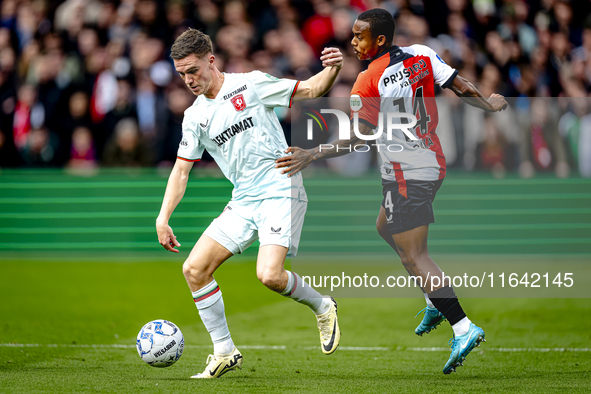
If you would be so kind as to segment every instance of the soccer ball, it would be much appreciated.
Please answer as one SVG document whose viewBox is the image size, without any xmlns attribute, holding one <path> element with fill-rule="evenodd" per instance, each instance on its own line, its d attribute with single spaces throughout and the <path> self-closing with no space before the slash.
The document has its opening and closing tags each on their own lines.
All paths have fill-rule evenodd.
<svg viewBox="0 0 591 394">
<path fill-rule="evenodd" d="M 172 322 L 165 320 L 154 320 L 144 325 L 140 331 L 137 337 L 136 345 L 138 353 L 142 360 L 149 365 L 162 368 L 167 367 L 175 363 L 182 355 L 184 348 L 184 338 L 179 328 Z"/>
</svg>

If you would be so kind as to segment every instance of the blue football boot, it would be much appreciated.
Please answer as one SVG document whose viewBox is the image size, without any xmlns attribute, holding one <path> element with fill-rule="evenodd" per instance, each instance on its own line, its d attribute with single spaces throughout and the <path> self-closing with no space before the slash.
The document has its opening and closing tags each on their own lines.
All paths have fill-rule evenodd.
<svg viewBox="0 0 591 394">
<path fill-rule="evenodd" d="M 415 330 L 415 333 L 420 336 L 428 333 L 432 330 L 441 324 L 446 318 L 435 308 L 428 307 L 428 306 L 416 314 L 415 318 L 422 313 L 424 313 L 424 316 L 421 322 Z"/>
<path fill-rule="evenodd" d="M 469 331 L 464 335 L 456 337 L 455 336 L 450 340 L 452 349 L 450 357 L 443 370 L 444 375 L 455 371 L 458 366 L 462 366 L 467 355 L 476 347 L 480 346 L 480 342 L 486 342 L 484 330 L 470 322 Z"/>
</svg>

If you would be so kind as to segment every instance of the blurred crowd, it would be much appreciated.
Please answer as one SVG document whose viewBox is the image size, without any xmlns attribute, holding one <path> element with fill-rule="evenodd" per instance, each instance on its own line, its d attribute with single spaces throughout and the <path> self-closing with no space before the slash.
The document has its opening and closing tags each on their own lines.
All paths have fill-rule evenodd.
<svg viewBox="0 0 591 394">
<path fill-rule="evenodd" d="M 395 45 L 423 44 L 432 47 L 448 63 L 476 85 L 486 97 L 494 92 L 513 98 L 510 110 L 490 116 L 464 105 L 448 90 L 438 91 L 441 116 L 439 130 L 450 167 L 491 170 L 500 177 L 508 171 L 517 171 L 526 178 L 538 171 L 552 171 L 562 178 L 574 171 L 591 177 L 591 99 L 591 0 L 332 0 L 227 0 L 65 0 L 2 0 L 0 6 L 0 167 L 63 167 L 87 169 L 99 167 L 172 166 L 181 136 L 182 114 L 195 98 L 176 75 L 169 53 L 174 39 L 189 27 L 200 29 L 212 37 L 218 69 L 234 74 L 258 69 L 278 77 L 305 79 L 322 69 L 318 57 L 324 46 L 338 46 L 345 55 L 345 65 L 330 96 L 347 97 L 357 76 L 368 64 L 357 60 L 350 46 L 351 28 L 358 13 L 379 6 L 395 15 L 397 25 Z M 278 111 L 287 137 L 290 142 L 289 111 Z M 211 158 L 206 155 L 201 165 L 207 165 Z"/>
</svg>

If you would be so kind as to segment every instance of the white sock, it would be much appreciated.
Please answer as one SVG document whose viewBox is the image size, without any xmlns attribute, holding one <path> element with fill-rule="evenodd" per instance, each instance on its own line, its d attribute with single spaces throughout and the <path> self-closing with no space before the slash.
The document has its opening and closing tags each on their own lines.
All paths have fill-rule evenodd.
<svg viewBox="0 0 591 394">
<path fill-rule="evenodd" d="M 214 354 L 230 354 L 234 347 L 227 324 L 224 309 L 222 294 L 215 279 L 204 287 L 192 293 L 195 303 L 202 321 L 210 335 L 212 341 L 214 345 Z"/>
<path fill-rule="evenodd" d="M 321 315 L 327 312 L 330 308 L 332 304 L 332 302 L 330 298 L 328 297 L 323 297 L 322 299 L 322 303 L 317 310 L 314 311 L 316 315 Z"/>
<path fill-rule="evenodd" d="M 214 343 L 214 354 L 219 355 L 226 355 L 231 354 L 235 346 L 233 342 L 231 337 L 221 342 L 218 342 Z"/>
<path fill-rule="evenodd" d="M 434 304 L 432 302 L 429 298 L 428 294 L 424 292 L 425 293 L 423 293 L 426 300 L 427 306 L 430 308 L 435 308 Z"/>
<path fill-rule="evenodd" d="M 329 297 L 324 297 L 301 278 L 298 274 L 288 271 L 286 271 L 288 275 L 288 282 L 286 288 L 281 294 L 286 297 L 288 297 L 299 303 L 309 306 L 313 310 L 316 315 L 320 315 L 328 311 L 331 305 L 331 301 Z"/>
<path fill-rule="evenodd" d="M 451 327 L 453 328 L 454 333 L 455 337 L 461 336 L 466 334 L 469 330 L 471 321 L 466 317 L 465 317 Z"/>
</svg>

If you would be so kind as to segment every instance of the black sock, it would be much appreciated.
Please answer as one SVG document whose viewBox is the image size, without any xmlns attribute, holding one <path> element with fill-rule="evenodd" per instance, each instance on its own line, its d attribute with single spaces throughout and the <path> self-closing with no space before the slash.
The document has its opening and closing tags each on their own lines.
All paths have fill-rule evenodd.
<svg viewBox="0 0 591 394">
<path fill-rule="evenodd" d="M 464 318 L 466 315 L 461 307 L 453 289 L 453 288 L 446 286 L 429 293 L 429 298 L 438 311 L 444 315 L 452 326 Z"/>
</svg>

